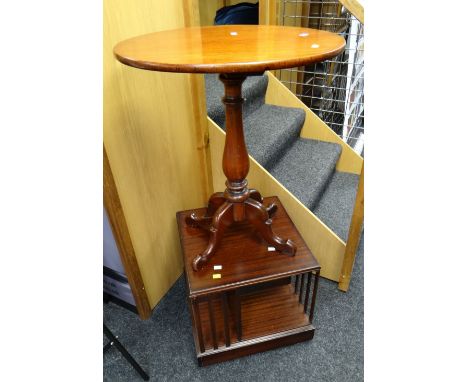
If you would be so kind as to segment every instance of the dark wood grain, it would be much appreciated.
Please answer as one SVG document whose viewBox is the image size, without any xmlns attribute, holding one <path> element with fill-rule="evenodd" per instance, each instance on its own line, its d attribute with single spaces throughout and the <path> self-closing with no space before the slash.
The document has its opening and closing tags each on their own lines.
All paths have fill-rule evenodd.
<svg viewBox="0 0 468 382">
<path fill-rule="evenodd" d="M 197 351 L 198 359 L 210 358 L 218 348 L 223 354 L 230 350 L 239 357 L 239 349 L 248 346 L 249 342 L 260 338 L 269 337 L 270 347 L 265 345 L 263 351 L 274 347 L 277 340 L 284 341 L 284 333 L 293 329 L 308 330 L 314 329 L 310 323 L 308 315 L 304 313 L 303 306 L 299 305 L 292 285 L 288 284 L 268 288 L 248 293 L 242 297 L 242 341 L 238 337 L 236 331 L 236 321 L 234 316 L 229 315 L 229 321 L 224 321 L 223 297 L 211 298 L 212 314 L 210 312 L 210 297 L 200 304 L 200 317 L 201 327 L 198 329 L 204 340 L 203 351 Z M 229 322 L 228 331 L 224 326 L 226 322 Z M 212 316 L 214 320 L 215 333 L 213 331 Z M 233 359 L 232 355 L 223 359 Z M 229 332 L 229 337 L 225 334 Z"/>
<path fill-rule="evenodd" d="M 318 262 L 307 247 L 304 241 L 277 197 L 269 197 L 263 200 L 267 203 L 275 203 L 278 208 L 272 224 L 273 229 L 280 235 L 290 237 L 297 245 L 296 255 L 292 257 L 282 255 L 275 251 L 269 253 L 267 243 L 262 239 L 251 225 L 245 222 L 233 224 L 225 235 L 212 262 L 197 272 L 192 269 L 191 263 L 194 256 L 206 247 L 209 235 L 206 231 L 191 227 L 187 223 L 185 219 L 193 210 L 176 213 L 184 258 L 186 275 L 191 297 L 222 291 L 231 290 L 244 286 L 282 278 L 314 270 L 320 269 Z M 212 279 L 213 265 L 222 265 L 221 279 Z M 206 208 L 195 210 L 198 215 L 204 215 Z"/>
<path fill-rule="evenodd" d="M 219 248 L 213 263 L 197 272 L 191 267 L 191 260 L 201 248 L 205 248 L 209 233 L 189 225 L 186 218 L 191 211 L 178 212 L 177 217 L 184 259 L 188 296 L 192 314 L 192 327 L 197 355 L 200 365 L 218 362 L 310 339 L 314 333 L 311 318 L 313 313 L 307 313 L 311 272 L 319 272 L 320 267 L 312 254 L 305 244 L 277 197 L 270 197 L 264 199 L 264 203 L 275 203 L 277 207 L 274 225 L 275 230 L 293 237 L 299 243 L 296 257 L 288 257 L 275 252 L 268 251 L 268 245 L 248 222 L 232 224 Z M 298 295 L 290 278 L 297 274 L 301 284 L 301 294 Z M 200 209 L 196 211 L 202 217 L 207 209 Z M 222 269 L 213 270 L 213 265 L 221 265 Z M 313 292 L 312 303 L 315 303 L 316 288 Z M 220 274 L 222 278 L 213 278 L 213 274 Z M 304 289 L 306 297 L 301 299 Z M 312 305 L 309 312 L 313 312 Z"/>
</svg>

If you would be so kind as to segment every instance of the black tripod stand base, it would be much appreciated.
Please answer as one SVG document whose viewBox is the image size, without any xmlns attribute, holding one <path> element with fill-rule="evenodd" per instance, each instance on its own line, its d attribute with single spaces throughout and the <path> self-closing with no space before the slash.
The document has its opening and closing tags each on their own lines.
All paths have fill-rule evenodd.
<svg viewBox="0 0 468 382">
<path fill-rule="evenodd" d="M 104 353 L 109 350 L 111 346 L 115 346 L 125 358 L 133 367 L 140 375 L 144 379 L 142 380 L 148 381 L 149 377 L 136 361 L 119 341 L 107 327 L 105 324 L 103 325 L 105 336 L 111 341 L 105 345 L 103 351 Z"/>
</svg>

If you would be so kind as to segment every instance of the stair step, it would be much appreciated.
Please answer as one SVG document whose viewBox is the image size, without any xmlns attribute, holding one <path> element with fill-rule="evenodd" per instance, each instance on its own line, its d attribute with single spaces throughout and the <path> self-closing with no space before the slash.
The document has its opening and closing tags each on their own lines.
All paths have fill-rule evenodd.
<svg viewBox="0 0 468 382">
<path fill-rule="evenodd" d="M 219 79 L 217 74 L 205 74 L 206 101 L 207 113 L 209 117 L 221 127 L 225 128 L 225 114 L 224 105 L 221 100 L 224 95 L 224 85 Z M 244 119 L 265 103 L 265 96 L 268 83 L 268 78 L 265 74 L 261 76 L 249 76 L 244 82 L 242 86 L 242 95 L 245 99 L 243 106 L 243 117 Z"/>
<path fill-rule="evenodd" d="M 344 241 L 347 241 L 349 226 L 353 211 L 359 180 L 359 176 L 354 174 L 342 172 L 335 172 L 332 177 L 318 204 L 313 210 L 314 214 L 318 216 L 324 223 Z"/>
<path fill-rule="evenodd" d="M 306 206 L 311 209 L 315 207 L 334 172 L 336 164 L 339 159 L 342 150 L 341 146 L 337 144 L 309 139 L 299 138 L 293 144 L 285 153 L 283 157 L 271 168 L 270 173 Z"/>
<path fill-rule="evenodd" d="M 279 161 L 288 149 L 299 137 L 305 118 L 305 112 L 301 109 L 264 104 L 244 119 L 244 132 L 246 144 L 249 152 L 262 166 L 268 170 Z"/>
</svg>

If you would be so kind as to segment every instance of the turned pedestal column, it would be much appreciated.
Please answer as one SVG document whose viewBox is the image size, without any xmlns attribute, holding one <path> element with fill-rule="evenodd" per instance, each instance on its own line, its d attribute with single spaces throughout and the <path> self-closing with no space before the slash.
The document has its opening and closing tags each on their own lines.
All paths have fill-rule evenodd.
<svg viewBox="0 0 468 382">
<path fill-rule="evenodd" d="M 192 263 L 194 270 L 198 270 L 201 265 L 205 264 L 214 253 L 219 245 L 225 231 L 232 223 L 246 220 L 253 225 L 266 242 L 277 250 L 290 255 L 295 255 L 296 247 L 291 240 L 285 240 L 275 235 L 271 228 L 272 218 L 276 210 L 275 204 L 264 206 L 262 197 L 258 190 L 248 188 L 247 176 L 249 169 L 249 159 L 244 137 L 242 115 L 242 84 L 246 78 L 246 74 L 220 74 L 219 78 L 223 82 L 225 89 L 225 94 L 222 100 L 225 105 L 226 119 L 226 137 L 223 158 L 223 171 L 227 178 L 226 183 L 227 188 L 223 193 L 219 192 L 212 195 L 209 201 L 206 216 L 200 217 L 193 213 L 187 219 L 188 224 L 209 230 L 210 235 L 208 246 L 204 252 L 195 257 Z"/>
</svg>

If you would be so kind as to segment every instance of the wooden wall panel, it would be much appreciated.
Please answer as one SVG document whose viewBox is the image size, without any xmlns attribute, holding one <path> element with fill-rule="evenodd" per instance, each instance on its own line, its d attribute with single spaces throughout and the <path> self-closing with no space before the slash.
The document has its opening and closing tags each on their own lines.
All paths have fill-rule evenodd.
<svg viewBox="0 0 468 382">
<path fill-rule="evenodd" d="M 215 16 L 216 15 L 216 11 L 224 6 L 227 0 L 199 0 L 200 18 L 200 25 L 205 26 L 213 25 Z"/>
<path fill-rule="evenodd" d="M 114 59 L 112 49 L 118 41 L 137 35 L 162 30 L 183 27 L 187 21 L 183 1 L 145 0 L 104 0 L 104 142 L 120 198 L 138 263 L 151 307 L 153 308 L 183 271 L 175 215 L 176 211 L 204 206 L 211 189 L 207 174 L 206 155 L 206 122 L 204 105 L 199 99 L 202 78 L 193 75 L 150 72 L 125 66 Z"/>
<path fill-rule="evenodd" d="M 259 0 L 259 24 L 266 25 L 277 25 L 277 9 L 279 4 L 277 0 Z"/>
<path fill-rule="evenodd" d="M 213 25 L 215 16 L 217 10 L 223 7 L 237 4 L 242 2 L 255 3 L 260 0 L 199 0 L 200 21 L 200 25 L 204 26 Z"/>
</svg>

